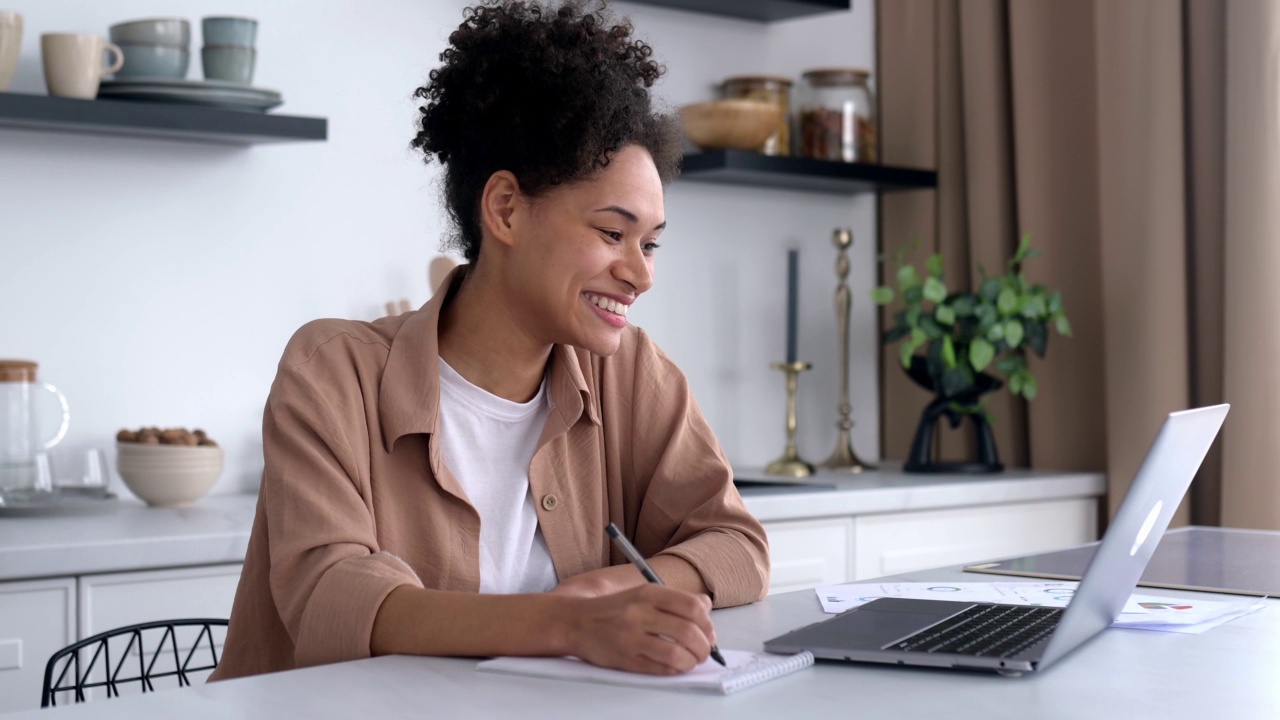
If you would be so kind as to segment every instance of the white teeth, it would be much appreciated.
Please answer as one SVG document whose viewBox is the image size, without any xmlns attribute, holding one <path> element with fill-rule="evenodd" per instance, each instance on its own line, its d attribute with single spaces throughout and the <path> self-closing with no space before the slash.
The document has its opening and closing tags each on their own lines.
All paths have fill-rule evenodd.
<svg viewBox="0 0 1280 720">
<path fill-rule="evenodd" d="M 597 296 L 590 293 L 586 294 L 588 301 L 607 311 L 623 316 L 627 315 L 628 310 L 628 306 L 624 304 L 602 296 Z"/>
</svg>

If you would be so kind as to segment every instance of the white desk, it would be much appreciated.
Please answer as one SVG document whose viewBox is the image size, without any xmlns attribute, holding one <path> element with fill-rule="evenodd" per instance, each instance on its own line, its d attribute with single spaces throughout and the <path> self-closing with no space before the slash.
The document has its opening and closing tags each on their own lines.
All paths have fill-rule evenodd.
<svg viewBox="0 0 1280 720">
<path fill-rule="evenodd" d="M 952 719 L 1189 719 L 1274 720 L 1280 717 L 1280 601 L 1272 600 L 1261 610 L 1200 635 L 1109 629 L 1041 675 L 1013 678 L 975 673 L 829 663 L 726 697 L 616 687 L 477 673 L 474 660 L 393 656 L 256 677 L 155 694 L 3 716 L 15 720 L 209 718 L 277 719 L 289 717 L 343 720 L 354 718 L 587 718 L 599 720 L 703 718 L 817 720 L 837 718 Z M 758 604 L 713 613 L 721 646 L 759 650 L 763 640 L 825 617 L 812 590 L 771 596 Z M 900 580 L 974 581 L 985 577 L 950 569 L 904 574 Z M 1207 597 L 1202 594 L 1167 592 L 1178 597 Z"/>
</svg>

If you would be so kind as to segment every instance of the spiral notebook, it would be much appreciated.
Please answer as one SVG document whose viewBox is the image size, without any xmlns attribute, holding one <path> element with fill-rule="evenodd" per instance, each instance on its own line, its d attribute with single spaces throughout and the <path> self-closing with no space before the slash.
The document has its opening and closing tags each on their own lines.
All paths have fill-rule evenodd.
<svg viewBox="0 0 1280 720">
<path fill-rule="evenodd" d="M 814 664 L 814 656 L 808 651 L 792 655 L 780 655 L 721 649 L 728 667 L 722 667 L 709 659 L 687 673 L 669 677 L 655 676 L 597 667 L 572 657 L 554 658 L 501 657 L 479 663 L 476 669 L 480 671 L 630 686 L 729 694 L 808 667 Z"/>
</svg>

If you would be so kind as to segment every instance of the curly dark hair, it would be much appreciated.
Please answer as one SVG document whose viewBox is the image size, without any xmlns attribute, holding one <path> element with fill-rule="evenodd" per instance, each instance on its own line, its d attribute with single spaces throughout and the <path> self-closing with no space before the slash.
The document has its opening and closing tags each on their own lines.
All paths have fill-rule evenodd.
<svg viewBox="0 0 1280 720">
<path fill-rule="evenodd" d="M 587 9 L 583 0 L 571 0 L 554 8 L 535 1 L 488 0 L 465 10 L 465 20 L 449 37 L 449 47 L 439 55 L 443 64 L 430 72 L 428 84 L 415 90 L 414 97 L 426 99 L 412 147 L 423 151 L 427 164 L 434 158 L 445 167 L 445 203 L 457 231 L 447 241 L 473 263 L 478 260 L 481 242 L 479 203 L 483 188 L 493 173 L 506 169 L 518 178 L 522 192 L 535 197 L 555 186 L 585 179 L 607 166 L 615 152 L 633 143 L 648 150 L 665 186 L 679 173 L 683 138 L 676 118 L 653 110 L 649 89 L 666 69 L 652 60 L 652 47 L 632 37 L 633 28 L 628 20 L 612 25 L 602 1 Z"/>
</svg>

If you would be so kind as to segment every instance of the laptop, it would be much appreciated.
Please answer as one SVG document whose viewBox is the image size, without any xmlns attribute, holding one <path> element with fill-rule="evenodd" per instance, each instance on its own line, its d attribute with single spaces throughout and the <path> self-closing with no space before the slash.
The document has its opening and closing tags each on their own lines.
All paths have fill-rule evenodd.
<svg viewBox="0 0 1280 720">
<path fill-rule="evenodd" d="M 882 597 L 834 617 L 769 640 L 764 645 L 765 651 L 789 654 L 808 650 L 819 659 L 993 671 L 1010 676 L 1042 671 L 1103 630 L 1118 618 L 1228 413 L 1229 405 L 1220 405 L 1171 413 L 1164 421 L 1133 482 L 1087 568 L 1068 607 L 1061 608 Z"/>
</svg>

